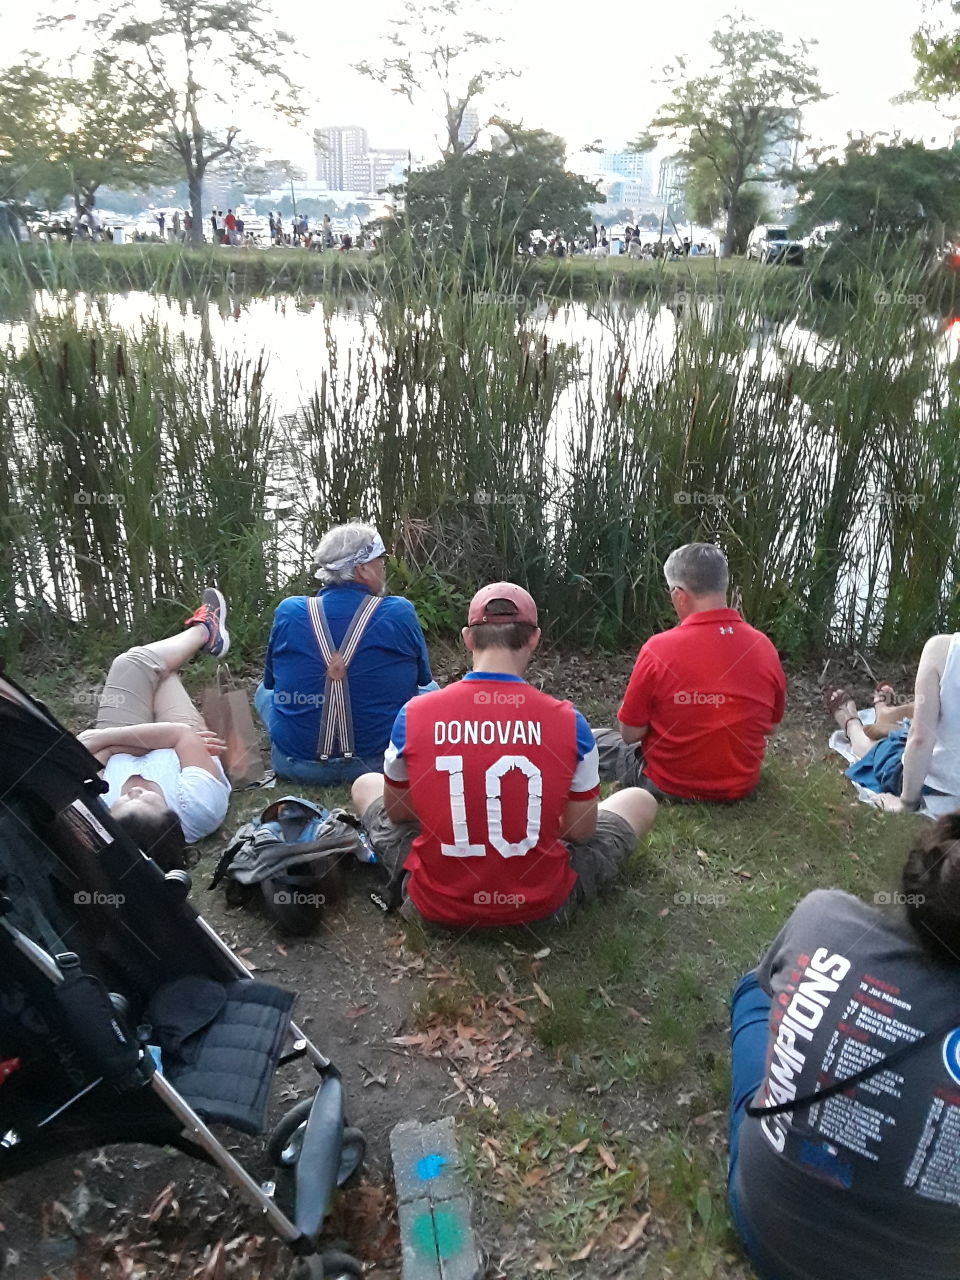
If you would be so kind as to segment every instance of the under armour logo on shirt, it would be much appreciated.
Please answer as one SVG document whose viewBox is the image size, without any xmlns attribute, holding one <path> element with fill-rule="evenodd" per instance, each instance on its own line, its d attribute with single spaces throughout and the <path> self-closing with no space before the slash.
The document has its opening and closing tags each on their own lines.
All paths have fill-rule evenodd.
<svg viewBox="0 0 960 1280">
<path fill-rule="evenodd" d="M 724 627 L 726 626 L 720 626 L 720 633 L 725 634 L 734 635 L 734 630 L 732 626 Z"/>
</svg>

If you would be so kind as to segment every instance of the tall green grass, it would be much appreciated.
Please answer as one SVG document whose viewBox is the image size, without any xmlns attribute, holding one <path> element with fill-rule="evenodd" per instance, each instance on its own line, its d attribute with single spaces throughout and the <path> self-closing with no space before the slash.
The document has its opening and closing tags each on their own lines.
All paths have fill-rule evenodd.
<svg viewBox="0 0 960 1280">
<path fill-rule="evenodd" d="M 30 319 L 0 359 L 0 439 L 8 465 L 0 483 L 0 607 L 8 634 L 65 619 L 93 628 L 133 632 L 169 623 L 213 577 L 231 592 L 241 651 L 262 644 L 273 600 L 307 584 L 302 569 L 322 527 L 357 515 L 375 519 L 395 547 L 397 580 L 437 630 L 455 626 L 467 594 L 483 579 L 510 577 L 526 583 L 540 600 L 553 638 L 564 644 L 629 645 L 671 618 L 660 567 L 669 550 L 687 540 L 716 538 L 729 554 L 737 596 L 749 618 L 796 656 L 844 645 L 911 651 L 932 631 L 958 625 L 957 377 L 943 358 L 942 328 L 923 305 L 924 266 L 905 263 L 896 289 L 881 290 L 865 263 L 842 321 L 795 275 L 791 308 L 773 307 L 762 272 L 723 289 L 699 265 L 659 276 L 642 306 L 626 306 L 596 289 L 587 340 L 548 338 L 546 301 L 533 308 L 491 264 L 470 276 L 414 255 L 395 259 L 378 297 L 368 296 L 364 338 L 345 338 L 333 298 L 321 309 L 317 389 L 298 412 L 280 421 L 265 389 L 263 364 L 218 354 L 212 340 L 180 340 L 156 327 L 131 337 L 94 310 Z"/>
</svg>

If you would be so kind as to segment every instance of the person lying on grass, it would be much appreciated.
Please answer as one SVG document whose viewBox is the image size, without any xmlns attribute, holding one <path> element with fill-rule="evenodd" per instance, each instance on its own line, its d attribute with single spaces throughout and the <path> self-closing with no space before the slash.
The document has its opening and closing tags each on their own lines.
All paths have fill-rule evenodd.
<svg viewBox="0 0 960 1280">
<path fill-rule="evenodd" d="M 758 966 L 738 983 L 731 1009 L 731 1098 L 728 1195 L 731 1217 L 761 1280 L 957 1280 L 960 1262 L 960 814 L 951 814 L 920 831 L 902 869 L 899 893 L 874 893 L 884 910 L 839 890 L 817 890 L 802 900 Z M 883 1064 L 875 1074 L 824 1099 L 809 1098 L 875 1064 Z"/>
<path fill-rule="evenodd" d="M 216 831 L 226 816 L 231 788 L 218 758 L 226 749 L 224 742 L 211 732 L 194 706 L 177 673 L 186 662 L 201 652 L 223 658 L 229 649 L 229 635 L 225 627 L 226 603 L 218 589 L 205 590 L 202 604 L 186 622 L 183 633 L 125 651 L 113 661 L 100 697 L 96 727 L 77 736 L 104 766 L 103 777 L 110 787 L 104 799 L 115 819 L 145 853 L 166 870 L 183 867 L 184 847 Z"/>
<path fill-rule="evenodd" d="M 915 811 L 924 803 L 934 815 L 960 809 L 960 634 L 933 636 L 924 647 L 919 663 L 912 701 L 899 704 L 890 684 L 879 684 L 874 699 L 876 718 L 875 725 L 862 725 L 855 702 L 846 689 L 825 690 L 824 703 L 846 735 L 858 761 L 845 772 L 854 781 L 878 794 L 878 806 L 892 812 Z"/>
<path fill-rule="evenodd" d="M 738 610 L 728 608 L 729 569 L 721 548 L 709 543 L 692 543 L 671 552 L 664 565 L 664 574 L 679 625 L 650 638 L 640 650 L 618 714 L 619 729 L 594 729 L 600 755 L 600 778 L 643 787 L 660 800 L 735 802 L 752 792 L 758 783 L 768 737 L 784 715 L 786 681 L 777 652 L 770 639 L 746 623 Z"/>
<path fill-rule="evenodd" d="M 558 701 L 525 682 L 523 676 L 540 639 L 536 604 L 523 588 L 503 581 L 482 588 L 471 601 L 463 640 L 474 667 L 460 682 L 412 700 L 398 713 L 384 761 L 384 773 L 361 776 L 352 786 L 353 801 L 379 857 L 394 874 L 403 876 L 405 902 L 400 911 L 408 918 L 451 927 L 496 927 L 549 919 L 562 921 L 616 877 L 639 839 L 651 829 L 658 805 L 652 796 L 637 788 L 626 788 L 599 804 L 598 753 L 588 725 L 571 703 Z"/>
</svg>

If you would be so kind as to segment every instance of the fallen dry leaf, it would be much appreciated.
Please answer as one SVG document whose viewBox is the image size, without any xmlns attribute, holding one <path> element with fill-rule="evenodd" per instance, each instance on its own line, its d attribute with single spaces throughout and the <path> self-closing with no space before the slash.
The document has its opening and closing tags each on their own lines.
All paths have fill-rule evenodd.
<svg viewBox="0 0 960 1280">
<path fill-rule="evenodd" d="M 627 1251 L 636 1245 L 644 1234 L 648 1223 L 652 1213 L 648 1209 L 637 1221 L 628 1233 L 624 1240 L 619 1243 L 617 1247 L 619 1251 Z"/>
<path fill-rule="evenodd" d="M 587 1260 L 590 1256 L 597 1242 L 597 1236 L 589 1241 L 582 1249 L 572 1256 L 572 1261 L 578 1261 Z"/>
<path fill-rule="evenodd" d="M 536 1272 L 549 1272 L 557 1269 L 557 1262 L 544 1252 L 538 1258 L 533 1264 L 532 1270 Z"/>
<path fill-rule="evenodd" d="M 596 1148 L 598 1156 L 609 1171 L 616 1172 L 618 1167 L 615 1159 L 611 1152 L 603 1145 L 598 1143 Z"/>
<path fill-rule="evenodd" d="M 553 1009 L 554 1005 L 552 1000 L 545 992 L 538 983 L 534 982 L 533 987 L 535 994 L 542 1004 L 549 1009 Z"/>
<path fill-rule="evenodd" d="M 568 1149 L 568 1154 L 579 1154 L 586 1150 L 590 1143 L 589 1137 L 584 1139 Z"/>
<path fill-rule="evenodd" d="M 204 1280 L 226 1280 L 226 1262 L 223 1241 L 218 1241 L 214 1246 L 203 1272 Z"/>
</svg>

